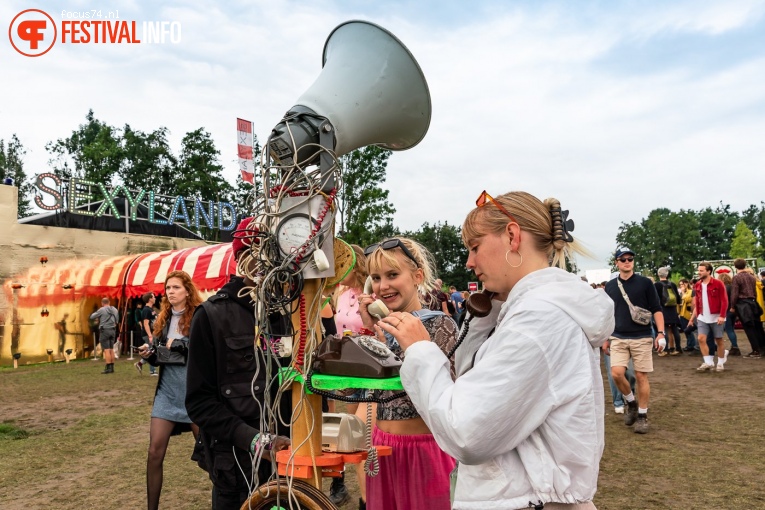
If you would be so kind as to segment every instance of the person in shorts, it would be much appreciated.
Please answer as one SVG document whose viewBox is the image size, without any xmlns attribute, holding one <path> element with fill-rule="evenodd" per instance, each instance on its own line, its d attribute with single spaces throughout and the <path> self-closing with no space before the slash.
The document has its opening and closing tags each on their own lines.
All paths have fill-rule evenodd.
<svg viewBox="0 0 765 510">
<path fill-rule="evenodd" d="M 106 366 L 102 373 L 107 374 L 114 373 L 114 361 L 115 357 L 114 350 L 114 344 L 116 340 L 116 330 L 119 319 L 119 314 L 116 308 L 110 305 L 110 298 L 103 298 L 101 302 L 102 306 L 88 318 L 99 320 L 100 341 Z"/>
<path fill-rule="evenodd" d="M 634 427 L 634 433 L 646 434 L 649 429 L 647 416 L 650 393 L 648 374 L 653 371 L 652 350 L 655 344 L 658 351 L 662 353 L 666 345 L 664 334 L 664 319 L 658 293 L 650 279 L 634 273 L 635 252 L 622 246 L 615 251 L 615 262 L 620 274 L 606 284 L 605 290 L 614 302 L 615 329 L 611 337 L 603 346 L 603 351 L 611 356 L 611 371 L 613 379 L 627 404 L 627 410 L 625 414 L 625 425 Z M 633 306 L 644 308 L 651 312 L 658 332 L 655 340 L 653 337 L 651 324 L 641 325 L 634 321 L 630 312 L 630 306 L 624 296 L 623 291 Z M 637 400 L 625 375 L 630 359 L 633 361 L 637 383 Z"/>
<path fill-rule="evenodd" d="M 701 372 L 713 370 L 719 372 L 724 371 L 724 365 L 727 360 L 728 351 L 725 347 L 723 336 L 726 313 L 728 309 L 728 300 L 725 285 L 719 280 L 713 277 L 713 266 L 708 262 L 701 262 L 698 267 L 697 272 L 700 280 L 694 285 L 695 297 L 695 306 L 689 324 L 693 324 L 698 318 L 698 340 L 704 362 L 696 369 Z M 714 355 L 710 353 L 707 339 L 710 335 L 714 338 L 718 360 L 716 367 L 714 361 Z M 723 353 L 722 358 L 719 353 Z"/>
</svg>

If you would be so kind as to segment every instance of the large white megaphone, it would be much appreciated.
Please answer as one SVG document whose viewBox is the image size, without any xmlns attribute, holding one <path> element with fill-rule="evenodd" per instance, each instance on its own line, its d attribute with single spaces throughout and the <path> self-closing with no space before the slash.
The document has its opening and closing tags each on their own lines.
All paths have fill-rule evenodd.
<svg viewBox="0 0 765 510">
<path fill-rule="evenodd" d="M 426 80 L 416 60 L 405 46 L 391 33 L 374 23 L 353 20 L 343 23 L 334 29 L 325 43 L 323 54 L 323 70 L 316 80 L 272 131 L 268 144 L 268 151 L 274 161 L 281 165 L 299 164 L 303 166 L 311 164 L 320 150 L 315 144 L 334 151 L 336 156 L 341 156 L 357 148 L 374 144 L 393 150 L 406 150 L 416 145 L 425 135 L 429 126 L 431 114 L 431 100 Z"/>
</svg>

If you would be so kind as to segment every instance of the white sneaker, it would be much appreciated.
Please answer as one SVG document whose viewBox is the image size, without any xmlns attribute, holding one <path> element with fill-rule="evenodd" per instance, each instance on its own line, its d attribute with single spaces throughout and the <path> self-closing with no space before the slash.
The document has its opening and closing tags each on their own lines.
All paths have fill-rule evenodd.
<svg viewBox="0 0 765 510">
<path fill-rule="evenodd" d="M 615 414 L 624 414 L 625 410 L 624 406 L 615 406 L 614 410 Z"/>
<path fill-rule="evenodd" d="M 725 369 L 723 364 L 718 364 L 716 367 L 716 372 L 723 372 Z"/>
<path fill-rule="evenodd" d="M 712 370 L 714 367 L 715 366 L 710 364 L 704 363 L 702 363 L 697 369 L 697 371 L 703 372 Z"/>
</svg>

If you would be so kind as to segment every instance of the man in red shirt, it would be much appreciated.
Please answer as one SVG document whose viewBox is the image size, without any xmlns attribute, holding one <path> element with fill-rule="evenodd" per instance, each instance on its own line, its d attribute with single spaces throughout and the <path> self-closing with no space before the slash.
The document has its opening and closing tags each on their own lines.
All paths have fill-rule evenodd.
<svg viewBox="0 0 765 510">
<path fill-rule="evenodd" d="M 693 324 L 698 317 L 698 341 L 704 361 L 697 370 L 701 372 L 715 370 L 719 372 L 724 371 L 724 365 L 727 360 L 728 352 L 725 348 L 723 337 L 724 326 L 728 304 L 727 292 L 723 283 L 712 277 L 713 271 L 712 265 L 708 262 L 701 262 L 698 267 L 697 272 L 700 280 L 694 285 L 695 295 L 695 306 L 689 324 Z M 709 348 L 706 343 L 708 334 L 713 334 L 717 349 L 718 361 L 715 369 L 714 356 L 709 354 Z M 723 358 L 718 355 L 724 353 Z"/>
</svg>

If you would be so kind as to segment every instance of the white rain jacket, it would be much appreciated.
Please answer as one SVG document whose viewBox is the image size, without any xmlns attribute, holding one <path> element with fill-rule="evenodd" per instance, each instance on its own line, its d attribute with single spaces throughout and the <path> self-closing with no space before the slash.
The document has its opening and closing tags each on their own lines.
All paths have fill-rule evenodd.
<svg viewBox="0 0 765 510">
<path fill-rule="evenodd" d="M 539 502 L 581 503 L 592 500 L 596 491 L 599 465 L 604 445 L 604 403 L 599 348 L 614 329 L 613 302 L 606 293 L 592 289 L 578 277 L 557 268 L 547 268 L 528 275 L 516 284 L 500 312 L 496 331 L 478 350 L 473 368 L 452 382 L 446 357 L 433 342 L 417 342 L 407 349 L 401 375 L 404 388 L 442 449 L 459 461 L 453 509 L 520 509 Z"/>
</svg>

